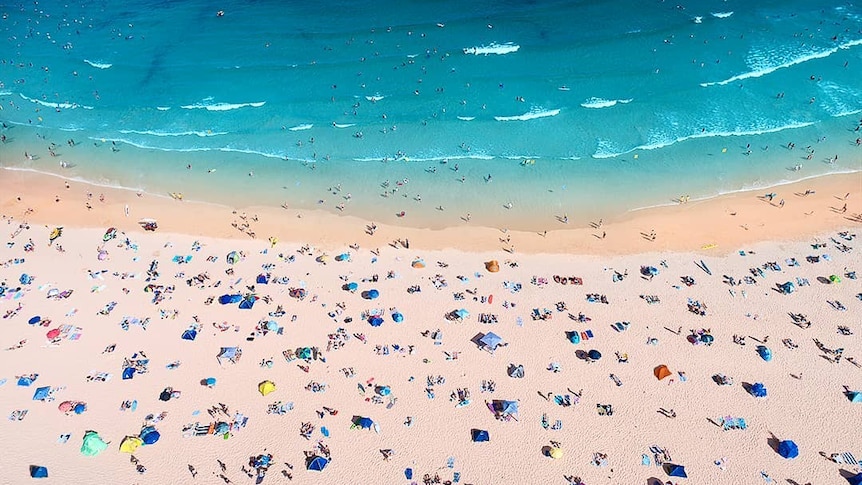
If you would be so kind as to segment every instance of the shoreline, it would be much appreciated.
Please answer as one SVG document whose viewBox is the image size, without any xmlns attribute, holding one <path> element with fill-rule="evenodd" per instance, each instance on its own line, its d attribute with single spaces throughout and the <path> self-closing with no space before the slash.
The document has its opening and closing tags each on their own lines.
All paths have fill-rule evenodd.
<svg viewBox="0 0 862 485">
<path fill-rule="evenodd" d="M 411 249 L 453 249 L 470 252 L 484 252 L 613 255 L 668 251 L 709 251 L 723 253 L 732 247 L 763 241 L 793 241 L 833 230 L 859 226 L 855 216 L 862 212 L 862 173 L 833 174 L 754 191 L 736 192 L 698 201 L 633 210 L 616 218 L 580 225 L 559 221 L 548 226 L 547 234 L 481 226 L 478 217 L 441 230 L 379 224 L 373 234 L 368 234 L 371 222 L 352 215 L 340 215 L 327 212 L 252 206 L 237 209 L 212 203 L 174 200 L 167 195 L 149 194 L 69 180 L 62 176 L 18 169 L 0 169 L 4 175 L 0 183 L 0 211 L 19 220 L 27 209 L 34 209 L 27 217 L 31 223 L 80 227 L 115 227 L 124 231 L 142 231 L 137 221 L 143 218 L 157 218 L 161 232 L 231 239 L 244 239 L 277 237 L 280 241 L 309 242 L 334 251 L 352 245 L 372 247 L 409 245 Z M 768 192 L 778 193 L 771 203 L 761 197 Z M 129 217 L 123 215 L 126 204 L 130 209 Z M 105 202 L 98 201 L 100 194 L 105 196 Z M 783 198 L 786 206 L 778 207 Z"/>
</svg>

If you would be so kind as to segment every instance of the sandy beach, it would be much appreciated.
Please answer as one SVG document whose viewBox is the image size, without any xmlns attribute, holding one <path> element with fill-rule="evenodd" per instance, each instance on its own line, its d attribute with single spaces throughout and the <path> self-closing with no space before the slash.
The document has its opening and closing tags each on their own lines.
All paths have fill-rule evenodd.
<svg viewBox="0 0 862 485">
<path fill-rule="evenodd" d="M 456 483 L 475 484 L 532 483 L 589 484 L 740 483 L 840 484 L 861 471 L 862 439 L 854 433 L 862 398 L 860 301 L 858 232 L 862 199 L 859 174 L 835 175 L 771 189 L 635 212 L 583 228 L 549 223 L 547 234 L 484 227 L 475 219 L 442 231 L 379 225 L 347 216 L 252 207 L 234 209 L 98 187 L 20 171 L 3 171 L 0 181 L 3 244 L 0 248 L 0 346 L 2 433 L 14 442 L 0 458 L 1 483 L 27 483 L 33 466 L 45 466 L 51 483 Z M 144 231 L 141 219 L 157 220 L 156 231 Z M 798 457 L 788 457 L 789 440 L 798 445 Z"/>
</svg>

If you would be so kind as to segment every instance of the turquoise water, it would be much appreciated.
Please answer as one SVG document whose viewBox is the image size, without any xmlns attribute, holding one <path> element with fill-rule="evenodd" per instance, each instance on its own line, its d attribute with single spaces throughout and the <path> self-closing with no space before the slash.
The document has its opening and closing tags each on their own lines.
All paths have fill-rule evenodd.
<svg viewBox="0 0 862 485">
<path fill-rule="evenodd" d="M 0 5 L 0 101 L 7 142 L 0 146 L 0 166 L 58 173 L 67 177 L 161 193 L 180 191 L 188 198 L 240 206 L 258 204 L 322 209 L 386 222 L 431 227 L 459 224 L 468 211 L 476 224 L 542 229 L 564 213 L 576 221 L 617 215 L 635 208 L 665 204 L 686 193 L 694 199 L 831 173 L 862 170 L 862 148 L 855 146 L 862 109 L 862 6 L 850 2 L 826 7 L 816 1 L 702 2 L 693 5 L 619 0 L 610 2 L 266 2 L 170 2 L 136 1 L 76 5 L 52 2 Z"/>
</svg>

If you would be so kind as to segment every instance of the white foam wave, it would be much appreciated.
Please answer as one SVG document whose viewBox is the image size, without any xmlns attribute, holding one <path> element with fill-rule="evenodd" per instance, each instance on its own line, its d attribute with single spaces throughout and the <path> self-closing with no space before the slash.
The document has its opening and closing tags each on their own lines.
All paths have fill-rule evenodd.
<svg viewBox="0 0 862 485">
<path fill-rule="evenodd" d="M 289 131 L 302 131 L 310 129 L 313 127 L 313 124 L 303 124 L 299 125 L 288 128 Z"/>
<path fill-rule="evenodd" d="M 547 110 L 535 109 L 527 113 L 521 115 L 511 116 L 494 116 L 495 120 L 500 121 L 526 121 L 540 118 L 557 116 L 560 112 L 560 109 Z"/>
<path fill-rule="evenodd" d="M 620 104 L 625 104 L 629 103 L 634 99 L 625 99 L 609 100 L 601 98 L 595 97 L 591 97 L 580 105 L 585 108 L 596 109 L 610 107 L 614 106 L 619 103 Z"/>
<path fill-rule="evenodd" d="M 735 13 L 732 11 L 728 12 L 715 12 L 711 13 L 712 16 L 718 18 L 727 18 L 733 15 Z"/>
<path fill-rule="evenodd" d="M 200 137 L 208 137 L 228 134 L 228 132 L 214 132 L 210 130 L 204 131 L 169 132 L 145 130 L 146 131 L 132 130 L 120 130 L 120 133 L 127 134 L 132 134 L 149 135 L 161 137 L 174 137 L 194 135 Z"/>
<path fill-rule="evenodd" d="M 653 141 L 627 150 L 621 150 L 616 148 L 610 141 L 604 140 L 599 140 L 598 148 L 593 157 L 599 159 L 616 157 L 640 150 L 653 150 L 667 147 L 674 144 L 694 139 L 721 137 L 754 136 L 808 127 L 817 123 L 813 122 L 794 122 L 789 124 L 780 126 L 751 130 L 725 131 L 712 132 L 708 131 L 680 137 L 674 138 L 659 136 L 655 136 Z"/>
<path fill-rule="evenodd" d="M 8 91 L 0 91 L 0 96 L 5 96 L 12 95 L 12 92 Z"/>
<path fill-rule="evenodd" d="M 785 62 L 766 66 L 744 73 L 729 78 L 722 81 L 699 83 L 703 87 L 707 87 L 715 85 L 724 85 L 741 80 L 751 78 L 755 78 L 770 74 L 778 70 L 790 67 L 817 59 L 825 58 L 835 53 L 840 49 L 848 49 L 855 46 L 862 45 L 862 39 L 857 39 L 840 44 L 835 47 L 818 51 L 813 51 L 803 55 L 792 58 Z M 771 56 L 766 56 L 768 60 Z M 767 62 L 775 62 L 771 60 Z"/>
<path fill-rule="evenodd" d="M 84 62 L 91 66 L 95 68 L 102 69 L 108 69 L 112 67 L 112 64 L 108 63 L 104 63 L 96 61 L 92 61 L 85 59 L 82 61 Z"/>
<path fill-rule="evenodd" d="M 247 107 L 255 107 L 255 108 L 263 106 L 266 102 L 260 102 L 238 103 L 234 104 L 228 103 L 223 103 L 205 104 L 201 103 L 190 105 L 184 105 L 180 108 L 187 109 L 204 109 L 208 111 L 226 111 L 239 109 Z"/>
<path fill-rule="evenodd" d="M 841 117 L 850 115 L 854 115 L 862 111 L 862 92 L 847 86 L 827 81 L 817 84 L 823 92 L 822 101 L 818 104 L 833 117 Z"/>
<path fill-rule="evenodd" d="M 355 123 L 342 124 L 338 123 L 333 123 L 333 127 L 338 128 L 348 128 L 356 125 L 355 124 Z"/>
<path fill-rule="evenodd" d="M 385 98 L 385 96 L 381 95 L 373 95 L 371 96 L 365 96 L 366 100 L 373 102 L 376 102 L 381 100 Z"/>
<path fill-rule="evenodd" d="M 171 109 L 170 107 L 157 107 L 156 109 L 160 111 L 167 111 Z"/>
<path fill-rule="evenodd" d="M 28 97 L 24 95 L 19 93 L 19 96 L 24 99 L 44 106 L 53 108 L 70 109 L 75 109 L 80 108 L 88 110 L 95 109 L 90 106 L 82 105 L 75 103 L 55 103 L 47 102 L 37 99 Z"/>
<path fill-rule="evenodd" d="M 485 56 L 493 54 L 500 55 L 517 52 L 520 48 L 520 46 L 511 42 L 502 44 L 496 43 L 492 43 L 488 45 L 470 47 L 468 48 L 464 48 L 463 51 L 465 54 L 480 55 L 485 55 Z"/>
<path fill-rule="evenodd" d="M 469 116 L 457 116 L 457 119 L 464 121 L 471 121 L 475 119 L 475 117 Z"/>
<path fill-rule="evenodd" d="M 480 154 L 472 154 L 470 155 L 435 156 L 421 157 L 406 157 L 411 162 L 437 162 L 461 160 L 492 160 L 496 158 L 496 156 Z M 358 158 L 353 158 L 353 161 L 362 162 L 378 162 L 383 160 L 383 157 L 360 157 Z"/>
</svg>

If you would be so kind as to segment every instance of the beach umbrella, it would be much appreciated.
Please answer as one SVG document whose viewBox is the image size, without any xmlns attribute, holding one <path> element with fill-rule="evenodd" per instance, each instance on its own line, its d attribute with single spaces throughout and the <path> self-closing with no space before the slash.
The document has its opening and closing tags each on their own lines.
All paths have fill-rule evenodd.
<svg viewBox="0 0 862 485">
<path fill-rule="evenodd" d="M 352 423 L 362 429 L 369 429 L 374 425 L 373 420 L 367 417 L 356 417 Z"/>
<path fill-rule="evenodd" d="M 122 452 L 131 454 L 135 452 L 140 446 L 144 444 L 143 440 L 141 438 L 133 436 L 126 436 L 121 443 L 119 450 Z"/>
<path fill-rule="evenodd" d="M 411 264 L 412 267 L 418 269 L 425 268 L 425 264 L 424 260 L 417 258 Z"/>
<path fill-rule="evenodd" d="M 319 456 L 315 456 L 310 458 L 307 464 L 307 470 L 318 471 L 323 471 L 330 461 L 326 458 Z"/>
<path fill-rule="evenodd" d="M 183 332 L 181 339 L 186 340 L 193 341 L 195 340 L 197 335 L 197 331 L 193 329 L 188 329 Z"/>
<path fill-rule="evenodd" d="M 846 395 L 851 402 L 856 403 L 862 403 L 862 392 L 856 391 L 851 391 L 846 393 Z"/>
<path fill-rule="evenodd" d="M 763 360 L 768 362 L 772 360 L 772 354 L 771 350 L 767 347 L 762 345 L 758 346 L 757 347 L 757 352 L 759 355 Z"/>
<path fill-rule="evenodd" d="M 33 478 L 48 478 L 48 471 L 46 467 L 42 466 L 30 465 L 30 476 Z"/>
<path fill-rule="evenodd" d="M 665 469 L 666 472 L 669 476 L 683 478 L 687 478 L 687 474 L 686 474 L 684 466 L 673 464 L 666 464 Z"/>
<path fill-rule="evenodd" d="M 269 276 L 266 274 L 261 274 L 257 276 L 256 281 L 257 284 L 268 284 L 269 282 Z"/>
<path fill-rule="evenodd" d="M 463 319 L 469 316 L 470 315 L 469 311 L 463 308 L 460 309 L 456 311 L 456 316 L 457 314 L 458 318 Z"/>
<path fill-rule="evenodd" d="M 144 445 L 151 445 L 157 442 L 160 438 L 160 434 L 153 426 L 148 426 L 143 428 L 140 434 L 140 437 Z"/>
<path fill-rule="evenodd" d="M 239 253 L 235 251 L 231 251 L 227 256 L 226 259 L 228 263 L 232 265 L 235 264 L 240 261 L 240 257 Z"/>
<path fill-rule="evenodd" d="M 273 382 L 269 380 L 265 380 L 259 384 L 258 389 L 261 395 L 265 396 L 272 392 L 276 390 L 276 386 Z"/>
<path fill-rule="evenodd" d="M 107 443 L 101 438 L 97 432 L 90 430 L 85 433 L 81 449 L 81 453 L 86 456 L 96 456 L 107 448 Z"/>
<path fill-rule="evenodd" d="M 669 370 L 667 366 L 663 364 L 658 366 L 654 370 L 654 374 L 657 379 L 661 380 L 672 375 L 671 371 Z"/>
<path fill-rule="evenodd" d="M 794 441 L 790 440 L 784 440 L 779 443 L 777 451 L 779 455 L 786 459 L 791 459 L 796 458 L 799 454 L 798 447 Z"/>
<path fill-rule="evenodd" d="M 753 396 L 758 398 L 767 396 L 767 389 L 763 384 L 758 382 L 753 384 L 750 388 L 750 392 Z"/>
<path fill-rule="evenodd" d="M 712 335 L 708 334 L 704 334 L 700 336 L 700 340 L 701 342 L 706 344 L 710 344 L 714 341 L 714 337 Z"/>
<path fill-rule="evenodd" d="M 399 312 L 394 312 L 392 315 L 393 322 L 400 323 L 404 320 L 403 314 L 402 314 Z"/>
<path fill-rule="evenodd" d="M 24 273 L 20 276 L 19 280 L 20 284 L 27 285 L 31 283 L 33 278 L 29 275 L 25 273 Z"/>
<path fill-rule="evenodd" d="M 79 402 L 74 405 L 73 411 L 74 413 L 79 415 L 86 411 L 87 408 L 86 403 L 80 402 Z"/>
<path fill-rule="evenodd" d="M 242 295 L 237 294 L 233 295 L 227 295 L 227 294 L 219 297 L 218 300 L 221 305 L 236 303 L 242 301 Z"/>
<path fill-rule="evenodd" d="M 266 329 L 270 331 L 277 331 L 278 329 L 278 323 L 275 321 L 271 320 L 267 322 L 266 323 Z"/>
<path fill-rule="evenodd" d="M 502 342 L 502 338 L 494 333 L 493 332 L 489 332 L 482 337 L 479 342 L 492 351 L 496 349 Z"/>
<path fill-rule="evenodd" d="M 304 347 L 299 349 L 296 353 L 297 357 L 304 360 L 311 359 L 313 352 L 311 348 L 309 347 Z"/>
<path fill-rule="evenodd" d="M 51 389 L 50 386 L 45 386 L 37 388 L 33 396 L 33 400 L 39 400 L 39 401 L 47 399 L 49 397 Z"/>
<path fill-rule="evenodd" d="M 847 477 L 847 480 L 850 485 L 862 485 L 862 473 L 857 473 L 857 474 Z"/>
<path fill-rule="evenodd" d="M 355 282 L 351 282 L 347 284 L 346 287 L 348 291 L 355 292 L 358 288 L 358 284 Z"/>
<path fill-rule="evenodd" d="M 379 316 L 373 316 L 369 318 L 369 324 L 374 327 L 378 327 L 382 325 L 384 322 L 383 318 Z"/>
<path fill-rule="evenodd" d="M 601 359 L 602 355 L 598 350 L 593 349 L 588 352 L 588 355 L 589 359 L 593 360 L 597 360 Z"/>
<path fill-rule="evenodd" d="M 172 394 L 171 390 L 166 388 L 161 392 L 159 396 L 159 400 L 166 402 L 170 400 L 172 396 Z"/>
<path fill-rule="evenodd" d="M 375 299 L 379 297 L 379 291 L 375 289 L 372 289 L 368 291 L 368 298 L 371 299 Z"/>
<path fill-rule="evenodd" d="M 563 452 L 561 448 L 557 447 L 554 447 L 549 450 L 548 455 L 549 456 L 554 459 L 558 459 L 562 458 L 563 454 Z"/>
<path fill-rule="evenodd" d="M 59 328 L 49 330 L 46 334 L 46 337 L 50 340 L 52 340 L 60 336 L 61 332 Z"/>
<path fill-rule="evenodd" d="M 471 431 L 472 442 L 486 442 L 490 440 L 489 434 L 487 430 L 473 429 Z"/>
<path fill-rule="evenodd" d="M 839 276 L 834 274 L 829 277 L 829 281 L 832 283 L 841 283 L 841 280 Z"/>
<path fill-rule="evenodd" d="M 41 317 L 39 316 L 35 316 L 28 320 L 28 324 L 31 325 L 35 325 L 40 323 L 41 321 Z"/>
<path fill-rule="evenodd" d="M 108 256 L 108 252 L 104 250 L 100 250 L 98 253 L 97 259 L 100 261 L 104 261 Z"/>
<path fill-rule="evenodd" d="M 64 401 L 58 405 L 58 407 L 59 411 L 66 413 L 72 411 L 74 404 L 70 401 Z"/>
<path fill-rule="evenodd" d="M 378 386 L 375 388 L 375 392 L 381 396 L 387 396 L 391 394 L 391 390 L 389 386 Z"/>
<path fill-rule="evenodd" d="M 133 378 L 136 371 L 136 369 L 132 367 L 128 367 L 124 369 L 123 370 L 122 375 L 122 379 L 124 380 L 128 380 Z"/>
<path fill-rule="evenodd" d="M 230 431 L 230 426 L 228 423 L 224 422 L 218 422 L 215 427 L 214 434 L 218 435 L 222 435 Z"/>
</svg>

